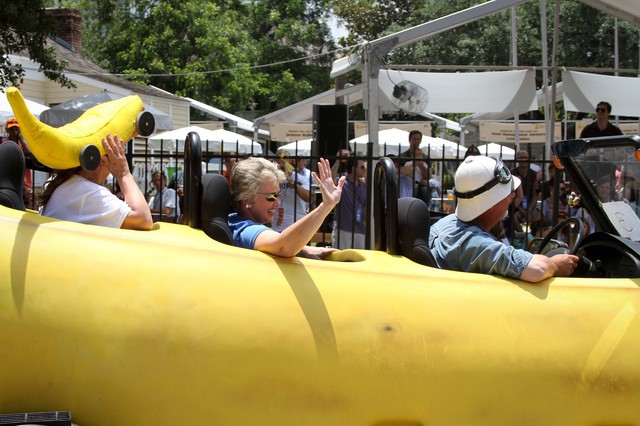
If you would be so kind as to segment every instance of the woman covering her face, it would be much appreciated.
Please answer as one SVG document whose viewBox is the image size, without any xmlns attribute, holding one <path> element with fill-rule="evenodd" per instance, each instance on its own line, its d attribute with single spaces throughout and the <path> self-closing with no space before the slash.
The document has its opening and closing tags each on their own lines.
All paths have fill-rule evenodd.
<svg viewBox="0 0 640 426">
<path fill-rule="evenodd" d="M 297 255 L 313 258 L 321 258 L 336 250 L 331 248 L 313 247 L 306 245 L 316 233 L 326 217 L 340 200 L 345 178 L 340 178 L 337 183 L 333 181 L 329 162 L 322 157 L 318 163 L 318 175 L 313 171 L 313 177 L 317 183 L 322 195 L 322 203 L 302 218 L 279 233 L 265 225 L 272 221 L 281 199 L 280 184 L 284 182 L 286 177 L 276 164 L 263 158 L 252 157 L 234 164 L 231 178 L 232 186 L 232 202 L 236 213 L 229 215 L 229 223 L 235 244 L 240 247 L 252 249 L 283 257 L 291 257 Z"/>
</svg>

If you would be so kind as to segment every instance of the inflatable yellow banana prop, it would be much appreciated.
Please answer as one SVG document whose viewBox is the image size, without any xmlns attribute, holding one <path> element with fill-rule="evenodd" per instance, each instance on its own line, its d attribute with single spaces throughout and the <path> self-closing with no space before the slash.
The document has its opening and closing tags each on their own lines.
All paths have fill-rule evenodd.
<svg viewBox="0 0 640 426">
<path fill-rule="evenodd" d="M 137 122 L 141 120 L 140 114 L 143 110 L 143 104 L 140 98 L 134 95 L 111 101 L 92 107 L 86 111 L 76 120 L 59 128 L 52 127 L 41 122 L 32 115 L 27 108 L 22 95 L 18 89 L 11 87 L 7 89 L 7 97 L 19 122 L 22 133 L 31 151 L 38 161 L 45 165 L 54 169 L 67 169 L 76 167 L 82 164 L 84 168 L 94 169 L 98 166 L 100 156 L 105 154 L 101 141 L 107 134 L 118 135 L 120 139 L 127 141 L 135 134 Z M 90 152 L 91 158 L 87 161 L 87 147 L 91 148 Z M 152 132 L 146 130 L 147 135 Z"/>
</svg>

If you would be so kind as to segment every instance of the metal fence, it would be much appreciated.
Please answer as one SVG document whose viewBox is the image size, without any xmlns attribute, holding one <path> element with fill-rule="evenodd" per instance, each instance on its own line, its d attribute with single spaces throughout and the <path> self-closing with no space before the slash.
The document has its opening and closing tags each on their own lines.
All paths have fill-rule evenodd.
<svg viewBox="0 0 640 426">
<path fill-rule="evenodd" d="M 127 154 L 132 174 L 148 200 L 156 194 L 151 182 L 152 173 L 159 170 L 164 171 L 168 179 L 168 187 L 178 190 L 183 184 L 181 177 L 184 167 L 183 151 L 179 149 L 168 151 L 161 144 L 160 149 L 151 149 L 146 141 L 129 141 L 127 148 Z M 454 212 L 456 202 L 453 196 L 454 177 L 455 171 L 464 158 L 464 153 L 459 151 L 452 156 L 444 148 L 439 150 L 428 148 L 427 153 L 433 173 L 429 178 L 437 184 L 437 188 L 429 190 L 427 202 L 435 221 L 443 215 Z M 203 173 L 223 173 L 231 160 L 239 161 L 254 154 L 275 161 L 282 160 L 282 156 L 269 152 L 258 154 L 250 151 L 241 153 L 239 145 L 235 151 L 225 152 L 214 151 L 209 141 L 202 141 L 202 149 Z M 541 236 L 544 232 L 544 227 L 540 226 L 541 220 L 537 216 L 541 213 L 543 200 L 534 199 L 536 206 L 527 210 L 527 216 L 520 218 L 525 227 L 519 230 L 513 222 L 515 214 L 511 213 L 505 224 L 506 237 L 511 241 L 516 243 L 530 235 Z M 353 159 L 356 163 L 360 160 L 366 164 L 367 171 L 364 181 L 373 182 L 372 175 L 373 167 L 380 157 L 392 153 L 391 157 L 400 164 L 404 162 L 420 160 L 402 154 L 400 148 L 384 145 L 380 156 L 372 156 L 372 144 L 369 142 L 366 153 L 352 153 Z M 317 244 L 332 245 L 331 236 L 334 226 L 334 217 L 330 216 L 321 228 L 313 242 Z M 551 162 L 542 151 L 542 158 L 537 158 L 527 161 L 527 165 L 540 168 L 541 182 L 549 181 L 548 167 Z M 308 155 L 297 155 L 294 150 L 288 158 L 297 164 L 297 160 L 305 160 L 307 168 L 314 170 L 318 158 Z M 506 156 L 504 152 L 490 153 L 489 156 L 501 156 L 510 169 L 514 169 L 518 163 L 512 150 Z M 310 184 L 309 189 L 312 194 L 308 209 L 313 209 L 321 200 L 321 196 L 315 185 Z M 37 209 L 37 196 L 42 189 L 42 177 L 34 179 L 32 201 Z M 369 238 L 372 226 L 370 215 L 365 215 L 366 235 L 366 248 L 373 247 Z M 333 164 L 344 161 L 343 157 L 335 155 L 326 158 Z M 160 216 L 159 220 L 166 220 L 179 223 L 180 219 L 177 214 L 169 218 Z M 569 190 L 569 184 L 564 177 L 560 179 L 565 192 Z M 111 190 L 115 190 L 115 180 L 104 182 Z M 371 213 L 371 200 L 366 200 L 366 211 Z M 340 220 L 361 220 L 356 216 L 349 218 L 340 218 Z M 176 202 L 179 206 L 183 202 L 176 193 Z M 355 207 L 352 215 L 362 215 Z M 337 167 L 338 174 L 342 174 L 346 171 Z M 356 200 L 355 194 L 344 199 Z M 560 194 L 550 194 L 554 197 L 565 196 Z M 439 156 L 433 155 L 437 151 Z"/>
</svg>

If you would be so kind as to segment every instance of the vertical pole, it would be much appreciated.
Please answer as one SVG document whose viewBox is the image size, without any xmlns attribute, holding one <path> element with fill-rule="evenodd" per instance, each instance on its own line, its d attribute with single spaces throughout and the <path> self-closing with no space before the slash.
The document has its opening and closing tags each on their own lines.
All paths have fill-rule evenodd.
<svg viewBox="0 0 640 426">
<path fill-rule="evenodd" d="M 511 25 L 511 64 L 514 69 L 518 66 L 518 60 L 517 43 L 516 10 L 516 6 L 512 6 L 510 9 Z M 514 138 L 515 148 L 516 154 L 520 150 L 519 132 L 519 115 L 517 111 L 514 111 Z"/>
</svg>

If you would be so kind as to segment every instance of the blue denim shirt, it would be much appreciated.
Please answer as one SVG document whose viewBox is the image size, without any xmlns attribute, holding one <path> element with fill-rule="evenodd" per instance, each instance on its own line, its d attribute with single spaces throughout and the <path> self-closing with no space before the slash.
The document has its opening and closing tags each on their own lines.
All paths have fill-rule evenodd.
<svg viewBox="0 0 640 426">
<path fill-rule="evenodd" d="M 439 267 L 444 269 L 504 276 L 510 278 L 519 279 L 523 271 L 534 256 L 527 251 L 508 246 L 499 241 L 490 233 L 486 231 L 473 221 L 467 222 L 459 220 L 455 214 L 451 214 L 436 222 L 430 229 L 429 242 L 430 249 Z"/>
</svg>

